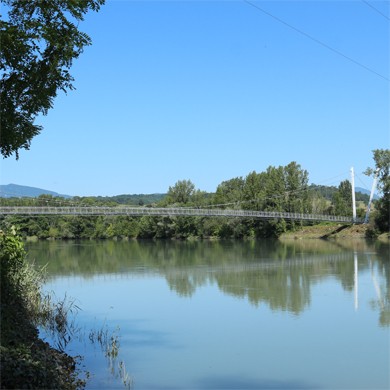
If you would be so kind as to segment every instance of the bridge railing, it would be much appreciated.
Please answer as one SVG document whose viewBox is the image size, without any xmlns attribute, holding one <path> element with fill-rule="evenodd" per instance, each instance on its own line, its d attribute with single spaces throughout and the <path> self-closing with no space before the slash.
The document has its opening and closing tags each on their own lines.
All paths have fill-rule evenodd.
<svg viewBox="0 0 390 390">
<path fill-rule="evenodd" d="M 342 216 L 323 215 L 268 211 L 243 210 L 221 209 L 183 208 L 164 208 L 119 206 L 113 207 L 85 206 L 56 207 L 46 206 L 39 207 L 19 206 L 9 206 L 5 207 L 0 207 L 0 216 L 9 215 L 78 215 L 83 216 L 106 215 L 143 216 L 147 215 L 152 216 L 206 216 L 215 217 L 219 216 L 228 217 L 242 217 L 266 219 L 280 219 L 310 221 L 329 221 L 347 223 L 353 223 L 352 217 Z M 361 223 L 361 220 L 357 220 L 356 223 Z"/>
</svg>

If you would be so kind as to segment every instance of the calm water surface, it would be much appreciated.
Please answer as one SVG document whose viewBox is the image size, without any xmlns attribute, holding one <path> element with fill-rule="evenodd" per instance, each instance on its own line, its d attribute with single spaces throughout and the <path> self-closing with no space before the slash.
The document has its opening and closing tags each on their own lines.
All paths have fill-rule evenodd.
<svg viewBox="0 0 390 390">
<path fill-rule="evenodd" d="M 124 241 L 42 242 L 28 244 L 29 257 L 39 265 L 47 264 L 48 280 L 45 289 L 53 291 L 58 298 L 71 297 L 81 309 L 75 318 L 81 331 L 67 346 L 69 354 L 85 356 L 83 363 L 92 376 L 86 387 L 103 389 L 124 388 L 123 373 L 130 375 L 134 389 L 389 389 L 390 345 L 390 278 L 389 245 L 371 245 L 363 241 L 333 243 L 319 240 L 297 241 L 285 243 L 270 241 L 244 242 L 182 242 Z M 103 328 L 118 335 L 119 355 L 115 358 L 105 356 L 98 344 L 90 342 L 88 333 Z"/>
</svg>

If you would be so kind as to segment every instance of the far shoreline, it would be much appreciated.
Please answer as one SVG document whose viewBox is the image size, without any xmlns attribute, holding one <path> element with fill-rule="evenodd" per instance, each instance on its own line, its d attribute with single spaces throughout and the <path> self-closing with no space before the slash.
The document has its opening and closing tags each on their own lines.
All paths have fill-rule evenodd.
<svg viewBox="0 0 390 390">
<path fill-rule="evenodd" d="M 353 224 L 321 223 L 321 224 L 301 226 L 293 230 L 287 231 L 281 234 L 277 237 L 257 237 L 229 238 L 233 240 L 240 240 L 273 239 L 284 241 L 307 239 L 338 240 L 343 239 L 362 239 L 390 243 L 390 232 L 377 234 L 373 233 L 372 226 L 365 224 Z M 216 241 L 228 239 L 215 236 L 202 237 L 192 236 L 185 238 L 165 237 L 167 238 L 148 238 L 130 237 L 119 235 L 114 237 L 100 238 L 85 237 L 83 238 L 51 237 L 41 238 L 37 236 L 24 236 L 22 239 L 27 242 L 32 242 L 50 240 L 48 241 L 60 240 L 109 240 L 118 241 L 141 240 L 168 240 L 191 241 Z"/>
</svg>

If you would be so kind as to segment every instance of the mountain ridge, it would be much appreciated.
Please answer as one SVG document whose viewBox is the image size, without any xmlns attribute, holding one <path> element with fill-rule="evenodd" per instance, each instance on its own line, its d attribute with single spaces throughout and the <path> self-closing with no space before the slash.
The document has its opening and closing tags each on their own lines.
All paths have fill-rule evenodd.
<svg viewBox="0 0 390 390">
<path fill-rule="evenodd" d="M 53 191 L 35 187 L 20 185 L 11 183 L 6 185 L 0 185 L 0 197 L 4 198 L 21 197 L 37 197 L 41 195 L 50 195 L 54 197 L 72 198 L 72 196 L 58 193 Z"/>
</svg>

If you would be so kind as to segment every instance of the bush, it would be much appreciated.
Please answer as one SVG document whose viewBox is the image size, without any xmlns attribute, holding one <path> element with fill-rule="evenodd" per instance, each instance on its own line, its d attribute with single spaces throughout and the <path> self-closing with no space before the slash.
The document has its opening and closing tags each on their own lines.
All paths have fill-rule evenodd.
<svg viewBox="0 0 390 390">
<path fill-rule="evenodd" d="M 1 359 L 0 363 L 1 377 L 0 387 L 9 389 L 22 388 L 40 389 L 45 388 L 51 388 L 71 390 L 84 387 L 84 382 L 77 379 L 74 359 L 69 356 L 54 349 L 38 338 L 37 324 L 50 317 L 49 313 L 53 309 L 42 303 L 47 301 L 40 292 L 44 274 L 35 270 L 26 260 L 26 253 L 20 239 L 13 229 L 7 234 L 0 230 L 0 264 L 1 286 L 1 343 L 0 347 Z"/>
<path fill-rule="evenodd" d="M 24 250 L 23 244 L 13 229 L 10 234 L 6 234 L 0 230 L 0 255 L 1 293 L 1 305 L 2 311 L 8 307 L 18 307 L 23 310 L 26 317 L 32 321 L 38 316 L 41 299 L 41 294 L 40 287 L 43 280 L 42 276 L 25 260 L 26 254 Z"/>
</svg>

